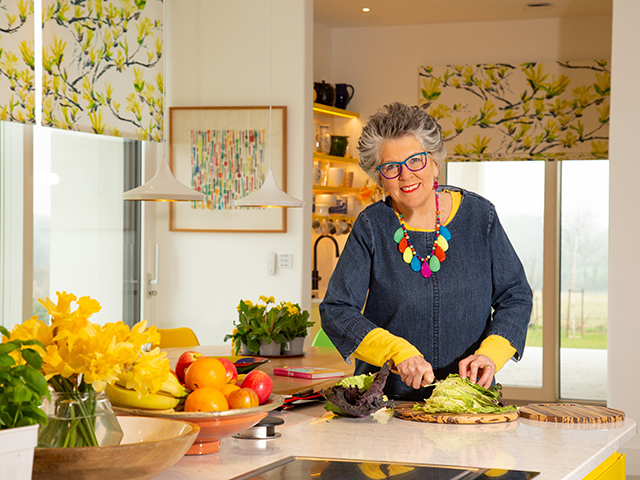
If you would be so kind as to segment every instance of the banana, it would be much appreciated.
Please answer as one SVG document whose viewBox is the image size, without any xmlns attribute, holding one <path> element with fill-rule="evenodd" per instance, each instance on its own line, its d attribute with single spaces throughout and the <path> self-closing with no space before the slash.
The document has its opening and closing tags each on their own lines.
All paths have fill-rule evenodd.
<svg viewBox="0 0 640 480">
<path fill-rule="evenodd" d="M 165 393 L 177 398 L 186 397 L 190 392 L 180 383 L 178 379 L 173 373 L 169 372 L 168 376 L 159 391 L 161 393 Z"/>
<path fill-rule="evenodd" d="M 175 397 L 162 394 L 149 394 L 139 397 L 138 392 L 124 388 L 116 384 L 106 386 L 105 392 L 112 404 L 123 407 L 159 410 L 166 410 L 175 408 L 180 402 L 180 398 Z"/>
</svg>

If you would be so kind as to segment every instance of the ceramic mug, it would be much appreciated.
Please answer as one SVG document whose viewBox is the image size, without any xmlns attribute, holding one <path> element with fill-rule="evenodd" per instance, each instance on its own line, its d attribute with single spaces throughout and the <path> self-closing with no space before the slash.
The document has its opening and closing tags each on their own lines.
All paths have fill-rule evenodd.
<svg viewBox="0 0 640 480">
<path fill-rule="evenodd" d="M 329 186 L 335 187 L 341 185 L 343 181 L 345 172 L 345 168 L 334 167 L 330 167 L 328 171 L 327 184 Z"/>
</svg>

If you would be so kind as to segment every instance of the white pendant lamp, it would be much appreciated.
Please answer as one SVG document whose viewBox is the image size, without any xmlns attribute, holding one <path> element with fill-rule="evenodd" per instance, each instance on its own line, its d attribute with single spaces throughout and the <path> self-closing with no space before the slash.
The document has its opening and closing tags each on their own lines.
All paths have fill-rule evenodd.
<svg viewBox="0 0 640 480">
<path fill-rule="evenodd" d="M 165 202 L 184 201 L 206 201 L 206 195 L 190 188 L 178 181 L 172 173 L 164 154 L 153 178 L 146 183 L 140 186 L 123 193 L 124 200 L 137 201 L 161 201 Z M 166 104 L 166 84 L 163 93 L 163 109 Z M 163 5 L 163 19 L 166 19 L 166 1 Z M 166 145 L 166 139 L 163 139 L 163 146 Z"/>
<path fill-rule="evenodd" d="M 279 207 L 283 208 L 298 207 L 302 207 L 304 202 L 293 197 L 285 192 L 278 186 L 271 168 L 271 154 L 272 148 L 271 144 L 272 120 L 272 67 L 273 45 L 273 9 L 271 0 L 270 7 L 270 75 L 269 136 L 269 168 L 262 186 L 256 191 L 242 198 L 235 200 L 235 205 L 242 207 Z"/>
<path fill-rule="evenodd" d="M 169 202 L 178 201 L 206 201 L 206 195 L 190 188 L 178 181 L 173 175 L 168 164 L 164 155 L 153 178 L 146 183 L 123 194 L 124 200 L 143 201 L 165 201 Z"/>
<path fill-rule="evenodd" d="M 235 206 L 248 207 L 303 207 L 303 202 L 288 194 L 280 189 L 277 184 L 273 173 L 270 168 L 263 184 L 258 190 L 242 198 L 235 201 Z"/>
</svg>

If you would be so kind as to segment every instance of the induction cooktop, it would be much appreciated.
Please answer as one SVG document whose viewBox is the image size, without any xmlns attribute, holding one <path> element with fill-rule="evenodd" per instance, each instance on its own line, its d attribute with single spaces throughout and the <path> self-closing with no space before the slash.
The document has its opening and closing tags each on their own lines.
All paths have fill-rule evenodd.
<svg viewBox="0 0 640 480">
<path fill-rule="evenodd" d="M 301 457 L 292 456 L 270 464 L 237 477 L 232 480 L 304 480 L 308 479 L 331 480 L 361 480 L 380 479 L 407 480 L 455 480 L 459 479 L 506 480 L 526 480 L 534 478 L 539 472 L 448 466 L 421 464 L 386 463 L 340 459 Z"/>
</svg>

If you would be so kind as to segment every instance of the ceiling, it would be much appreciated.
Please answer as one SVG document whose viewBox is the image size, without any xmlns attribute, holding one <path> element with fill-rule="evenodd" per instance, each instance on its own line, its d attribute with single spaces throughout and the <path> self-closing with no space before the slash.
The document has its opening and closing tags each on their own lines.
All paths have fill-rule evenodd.
<svg viewBox="0 0 640 480">
<path fill-rule="evenodd" d="M 413 25 L 421 24 L 484 21 L 522 20 L 600 15 L 610 15 L 612 11 L 612 0 L 314 0 L 314 21 L 332 28 Z M 370 7 L 370 12 L 363 12 L 362 7 Z"/>
</svg>

